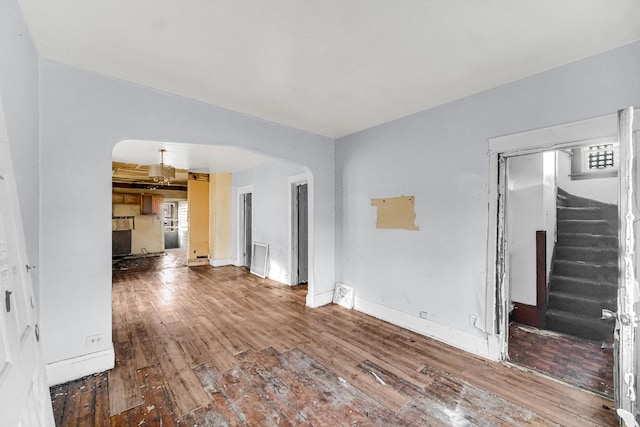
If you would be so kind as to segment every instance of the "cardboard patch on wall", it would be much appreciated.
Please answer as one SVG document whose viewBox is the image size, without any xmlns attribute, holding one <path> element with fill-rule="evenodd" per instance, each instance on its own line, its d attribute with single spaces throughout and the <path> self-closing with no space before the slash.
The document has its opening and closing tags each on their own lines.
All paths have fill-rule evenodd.
<svg viewBox="0 0 640 427">
<path fill-rule="evenodd" d="M 396 229 L 419 230 L 415 223 L 416 214 L 414 209 L 415 203 L 415 196 L 399 196 L 401 197 L 383 198 L 372 199 L 372 206 L 377 206 L 377 217 L 376 228 L 391 229 Z"/>
</svg>

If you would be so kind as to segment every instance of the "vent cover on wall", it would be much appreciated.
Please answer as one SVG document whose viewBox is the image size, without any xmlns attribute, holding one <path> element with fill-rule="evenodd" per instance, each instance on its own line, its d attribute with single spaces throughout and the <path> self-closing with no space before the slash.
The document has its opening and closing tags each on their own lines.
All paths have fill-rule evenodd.
<svg viewBox="0 0 640 427">
<path fill-rule="evenodd" d="M 352 309 L 354 304 L 355 291 L 353 287 L 337 282 L 335 286 L 333 302 L 347 308 Z"/>
<path fill-rule="evenodd" d="M 262 278 L 266 278 L 267 274 L 268 249 L 268 245 L 259 243 L 254 243 L 253 248 L 251 261 L 250 272 Z"/>
</svg>

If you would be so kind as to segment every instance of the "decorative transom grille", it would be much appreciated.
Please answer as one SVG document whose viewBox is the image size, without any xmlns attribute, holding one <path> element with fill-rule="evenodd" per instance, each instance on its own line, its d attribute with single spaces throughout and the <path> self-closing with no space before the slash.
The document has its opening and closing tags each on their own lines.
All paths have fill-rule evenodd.
<svg viewBox="0 0 640 427">
<path fill-rule="evenodd" d="M 614 166 L 614 152 L 612 144 L 606 144 L 604 145 L 600 145 L 590 146 L 588 150 L 588 169 L 601 169 L 610 168 Z"/>
</svg>

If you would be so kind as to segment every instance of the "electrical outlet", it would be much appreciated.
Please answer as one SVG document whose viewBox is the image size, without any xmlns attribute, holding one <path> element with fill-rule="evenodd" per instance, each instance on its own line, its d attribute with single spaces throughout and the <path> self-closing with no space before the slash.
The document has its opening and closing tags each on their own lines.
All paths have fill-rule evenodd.
<svg viewBox="0 0 640 427">
<path fill-rule="evenodd" d="M 90 348 L 94 348 L 101 347 L 106 339 L 106 334 L 97 334 L 95 335 L 87 336 L 86 339 L 86 347 Z"/>
<path fill-rule="evenodd" d="M 421 311 L 420 313 L 420 317 L 424 319 L 428 319 L 428 312 L 426 311 Z"/>
</svg>

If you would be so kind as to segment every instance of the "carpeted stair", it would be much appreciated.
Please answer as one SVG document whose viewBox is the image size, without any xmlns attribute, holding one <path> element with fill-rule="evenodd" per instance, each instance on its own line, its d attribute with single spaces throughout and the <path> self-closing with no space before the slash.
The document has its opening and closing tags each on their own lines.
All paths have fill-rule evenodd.
<svg viewBox="0 0 640 427">
<path fill-rule="evenodd" d="M 617 256 L 618 252 L 618 219 L 617 206 L 571 195 L 558 187 L 557 210 L 557 240 L 549 284 L 548 303 L 545 320 L 545 329 L 593 340 L 612 341 L 614 322 L 601 320 L 602 308 L 616 311 L 618 276 Z"/>
</svg>

